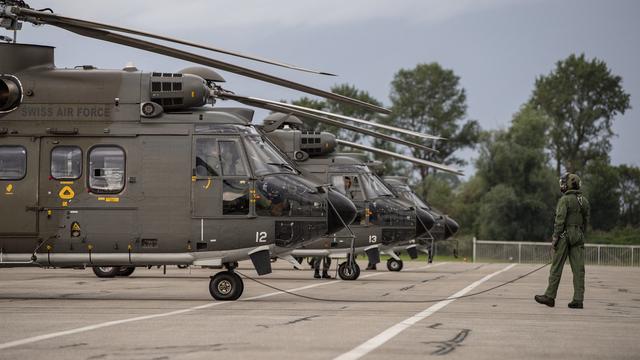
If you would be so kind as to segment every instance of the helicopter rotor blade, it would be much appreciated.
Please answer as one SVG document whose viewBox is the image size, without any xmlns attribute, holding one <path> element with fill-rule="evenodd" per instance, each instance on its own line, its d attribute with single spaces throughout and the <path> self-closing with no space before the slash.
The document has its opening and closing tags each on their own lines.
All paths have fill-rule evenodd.
<svg viewBox="0 0 640 360">
<path fill-rule="evenodd" d="M 422 166 L 426 166 L 430 167 L 458 175 L 464 175 L 461 171 L 445 165 L 429 161 L 408 156 L 385 150 L 375 148 L 343 140 L 337 139 L 337 143 L 340 145 L 362 150 L 369 152 L 376 153 L 392 157 L 417 164 Z"/>
<path fill-rule="evenodd" d="M 309 108 L 301 106 L 253 97 L 249 97 L 223 92 L 216 95 L 219 97 L 244 102 L 250 101 L 249 102 L 266 104 L 280 106 L 293 110 L 297 110 L 322 116 L 338 118 L 339 119 L 380 128 L 391 131 L 417 137 L 433 140 L 443 140 L 444 138 L 436 136 L 420 133 L 413 131 L 391 126 L 360 119 L 324 111 Z"/>
<path fill-rule="evenodd" d="M 299 110 L 273 104 L 269 104 L 256 101 L 247 101 L 235 100 L 249 106 L 252 106 L 278 112 L 300 116 L 300 117 L 313 119 L 317 121 L 337 127 L 346 129 L 374 137 L 411 147 L 419 148 L 428 151 L 438 153 L 439 151 L 429 147 L 385 134 L 371 130 L 362 128 L 352 125 L 343 123 L 339 121 L 322 116 Z"/>
<path fill-rule="evenodd" d="M 53 13 L 49 13 L 27 9 L 21 9 L 20 12 L 25 15 L 32 16 L 42 19 L 48 19 L 74 26 L 87 27 L 92 27 L 98 29 L 109 30 L 141 36 L 170 42 L 229 55 L 259 62 L 304 72 L 330 76 L 336 76 L 335 74 L 301 67 L 269 59 L 257 57 L 241 53 L 218 48 L 212 47 L 183 40 L 133 29 L 126 28 L 113 25 L 90 21 L 69 17 L 63 16 Z"/>
<path fill-rule="evenodd" d="M 389 110 L 366 102 L 312 87 L 254 70 L 210 58 L 200 55 L 143 40 L 84 25 L 72 25 L 51 19 L 45 18 L 36 19 L 28 18 L 28 21 L 39 24 L 43 23 L 62 28 L 80 35 L 108 42 L 114 43 L 155 53 L 215 68 L 269 83 L 292 89 L 344 103 L 381 113 L 390 113 Z M 13 7 L 12 12 L 17 15 L 26 10 L 21 8 Z M 42 12 L 36 12 L 38 15 Z"/>
</svg>

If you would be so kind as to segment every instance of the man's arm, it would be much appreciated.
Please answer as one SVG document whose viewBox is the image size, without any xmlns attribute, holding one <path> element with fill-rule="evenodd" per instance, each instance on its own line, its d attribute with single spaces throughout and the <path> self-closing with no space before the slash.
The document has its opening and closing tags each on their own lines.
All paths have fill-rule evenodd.
<svg viewBox="0 0 640 360">
<path fill-rule="evenodd" d="M 560 236 L 564 231 L 565 227 L 565 223 L 567 212 L 566 197 L 563 196 L 558 202 L 555 218 L 552 244 L 554 248 L 556 247 L 558 240 Z"/>
<path fill-rule="evenodd" d="M 584 202 L 583 217 L 583 222 L 584 220 L 583 227 L 583 233 L 587 234 L 586 233 L 587 229 L 590 222 L 590 206 L 589 202 L 585 197 L 583 201 Z"/>
</svg>

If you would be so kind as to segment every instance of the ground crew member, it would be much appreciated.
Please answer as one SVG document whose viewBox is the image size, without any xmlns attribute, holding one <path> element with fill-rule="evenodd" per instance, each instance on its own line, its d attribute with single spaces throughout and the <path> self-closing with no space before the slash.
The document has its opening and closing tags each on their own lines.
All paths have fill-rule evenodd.
<svg viewBox="0 0 640 360">
<path fill-rule="evenodd" d="M 588 201 L 582 194 L 580 190 L 580 179 L 577 175 L 568 173 L 562 176 L 560 180 L 560 188 L 563 195 L 558 202 L 552 239 L 552 245 L 554 253 L 551 265 L 548 287 L 544 295 L 535 295 L 535 301 L 550 307 L 555 306 L 555 300 L 565 262 L 568 256 L 573 276 L 574 293 L 573 300 L 568 304 L 568 308 L 582 309 L 585 289 L 584 285 L 585 269 L 584 264 L 585 260 L 584 239 L 590 215 L 590 206 Z"/>
<path fill-rule="evenodd" d="M 325 257 L 317 256 L 313 258 L 313 266 L 315 271 L 314 276 L 314 278 L 318 278 L 331 279 L 331 277 L 328 273 L 331 264 L 331 260 L 329 256 L 323 256 Z M 320 265 L 321 261 L 323 266 L 322 276 L 320 276 L 319 267 L 320 269 Z"/>
</svg>

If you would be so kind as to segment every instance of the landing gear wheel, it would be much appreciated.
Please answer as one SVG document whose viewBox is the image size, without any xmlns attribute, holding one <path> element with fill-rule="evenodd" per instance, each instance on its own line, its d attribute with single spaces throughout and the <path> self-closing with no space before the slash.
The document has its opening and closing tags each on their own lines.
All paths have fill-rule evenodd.
<svg viewBox="0 0 640 360">
<path fill-rule="evenodd" d="M 112 278 L 119 274 L 120 268 L 121 267 L 115 266 L 103 266 L 101 267 L 93 267 L 92 269 L 95 275 L 100 278 Z"/>
<path fill-rule="evenodd" d="M 217 300 L 224 301 L 237 300 L 242 295 L 244 288 L 243 282 L 239 275 L 230 271 L 224 271 L 218 273 L 211 278 L 209 286 L 209 290 L 212 297 Z"/>
<path fill-rule="evenodd" d="M 341 264 L 340 264 L 338 268 L 338 273 L 339 277 L 343 280 L 355 280 L 359 277 L 360 273 L 360 269 L 358 264 L 354 262 L 353 261 L 351 266 L 349 266 L 349 262 L 345 262 Z"/>
<path fill-rule="evenodd" d="M 119 270 L 116 276 L 126 277 L 130 276 L 135 270 L 135 267 L 133 266 L 123 266 L 119 268 Z"/>
<path fill-rule="evenodd" d="M 387 262 L 387 267 L 389 271 L 391 271 L 398 272 L 402 270 L 403 266 L 403 261 L 401 260 L 396 260 L 392 258 L 389 258 Z"/>
</svg>

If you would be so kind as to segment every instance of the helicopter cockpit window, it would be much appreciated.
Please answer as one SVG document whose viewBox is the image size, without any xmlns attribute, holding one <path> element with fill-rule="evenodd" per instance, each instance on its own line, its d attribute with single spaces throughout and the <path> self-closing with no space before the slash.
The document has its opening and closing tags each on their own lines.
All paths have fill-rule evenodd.
<svg viewBox="0 0 640 360">
<path fill-rule="evenodd" d="M 359 180 L 358 176 L 346 176 L 338 175 L 332 177 L 332 184 L 337 190 L 348 198 L 352 200 L 360 201 L 364 201 L 364 196 L 361 189 Z"/>
<path fill-rule="evenodd" d="M 222 196 L 223 200 L 223 215 L 245 215 L 249 214 L 249 209 L 250 203 L 249 199 L 250 193 L 250 183 L 246 180 L 237 180 L 225 179 L 223 182 L 223 192 Z"/>
<path fill-rule="evenodd" d="M 196 175 L 200 177 L 217 176 L 221 173 L 220 164 L 220 158 L 216 140 L 212 138 L 198 138 L 196 141 Z"/>
<path fill-rule="evenodd" d="M 82 171 L 82 150 L 76 146 L 56 146 L 51 152 L 51 176 L 57 180 L 72 180 L 80 178 Z"/>
<path fill-rule="evenodd" d="M 362 176 L 361 175 L 362 186 L 368 198 L 371 199 L 387 196 L 394 196 L 390 189 L 386 186 L 384 184 L 378 177 L 371 174 L 367 174 Z"/>
<path fill-rule="evenodd" d="M 242 159 L 242 153 L 239 142 L 235 141 L 226 141 L 219 141 L 219 145 L 222 168 L 222 174 L 225 176 L 247 176 L 246 167 Z"/>
<path fill-rule="evenodd" d="M 100 146 L 92 149 L 89 154 L 89 186 L 92 192 L 97 193 L 120 193 L 124 187 L 125 181 L 125 156 L 124 152 L 120 147 L 114 146 Z"/>
<path fill-rule="evenodd" d="M 19 180 L 25 177 L 27 166 L 27 158 L 26 149 L 21 146 L 0 146 L 0 180 Z"/>
<path fill-rule="evenodd" d="M 247 150 L 248 157 L 253 168 L 256 176 L 262 176 L 270 174 L 284 173 L 289 174 L 296 174 L 296 171 L 278 151 L 274 149 L 272 145 L 264 141 L 262 137 L 256 133 L 257 134 L 251 134 L 244 137 Z"/>
</svg>

